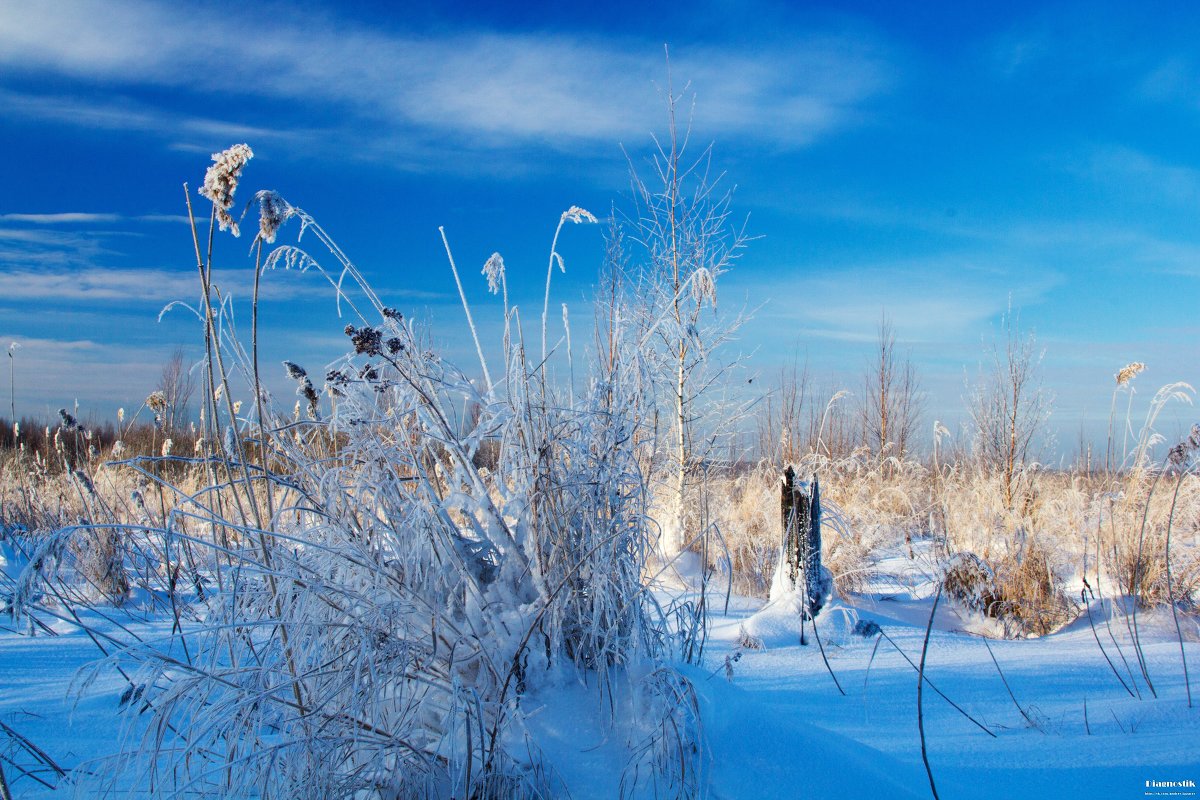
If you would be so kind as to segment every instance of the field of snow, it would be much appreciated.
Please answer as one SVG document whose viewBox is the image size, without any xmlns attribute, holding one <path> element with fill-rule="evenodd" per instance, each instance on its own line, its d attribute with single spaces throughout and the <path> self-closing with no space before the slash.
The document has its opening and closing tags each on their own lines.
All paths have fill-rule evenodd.
<svg viewBox="0 0 1200 800">
<path fill-rule="evenodd" d="M 704 667 L 680 667 L 697 689 L 706 752 L 704 785 L 710 798 L 915 798 L 932 796 L 921 757 L 917 718 L 917 671 L 899 651 L 918 663 L 932 600 L 933 583 L 902 572 L 903 559 L 895 560 L 893 573 L 867 594 L 833 602 L 818 618 L 821 643 L 844 697 L 826 667 L 809 625 L 806 645 L 800 645 L 798 619 L 788 606 L 736 597 L 713 613 Z M 927 686 L 923 700 L 928 756 L 940 798 L 1131 798 L 1197 795 L 1185 782 L 1200 782 L 1200 709 L 1188 709 L 1178 645 L 1169 613 L 1157 611 L 1139 617 L 1148 669 L 1158 697 L 1152 697 L 1134 663 L 1124 679 L 1137 687 L 1141 698 L 1130 696 L 1108 667 L 1085 618 L 1057 633 L 1038 639 L 985 641 L 975 632 L 984 624 L 943 603 L 938 608 L 928 649 L 926 672 L 929 682 L 978 722 L 973 722 Z M 127 685 L 117 673 L 85 669 L 101 654 L 88 635 L 64 619 L 30 635 L 28 625 L 5 620 L 0 631 L 0 720 L 66 770 L 97 770 L 121 746 L 118 714 Z M 620 731 L 597 730 L 591 722 L 596 690 L 573 683 L 549 685 L 527 700 L 528 726 L 547 760 L 577 800 L 620 796 Z M 69 783 L 8 737 L 1 752 L 15 798 L 52 798 L 70 794 Z M 162 614 L 129 608 L 88 611 L 88 626 L 120 638 L 164 636 L 171 626 Z M 1127 658 L 1134 653 L 1123 621 L 1116 616 L 1111 627 Z M 879 624 L 887 638 L 853 632 L 856 621 Z M 1193 621 L 1186 653 L 1193 664 L 1200 663 Z M 1177 788 L 1155 788 L 1155 782 L 1181 782 Z"/>
</svg>

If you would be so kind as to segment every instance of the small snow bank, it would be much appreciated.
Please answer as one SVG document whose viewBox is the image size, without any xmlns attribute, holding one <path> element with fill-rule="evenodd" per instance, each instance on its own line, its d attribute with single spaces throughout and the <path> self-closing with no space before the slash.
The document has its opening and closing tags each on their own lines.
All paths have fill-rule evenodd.
<svg viewBox="0 0 1200 800">
<path fill-rule="evenodd" d="M 713 758 L 709 765 L 709 796 L 714 799 L 754 797 L 799 797 L 878 800 L 928 797 L 928 781 L 920 769 L 844 736 L 813 725 L 757 699 L 755 695 L 718 676 L 695 670 L 684 673 L 693 681 L 700 703 L 705 743 Z"/>
<path fill-rule="evenodd" d="M 800 643 L 802 623 L 806 639 L 812 644 L 813 620 L 802 621 L 801 610 L 802 597 L 798 592 L 768 603 L 744 620 L 714 619 L 711 639 L 725 641 L 738 646 L 748 646 L 752 649 L 772 649 L 795 646 Z M 826 644 L 833 642 L 841 643 L 851 636 L 860 617 L 859 610 L 840 601 L 835 600 L 828 603 L 816 616 L 820 636 Z M 874 618 L 869 613 L 866 618 Z"/>
</svg>

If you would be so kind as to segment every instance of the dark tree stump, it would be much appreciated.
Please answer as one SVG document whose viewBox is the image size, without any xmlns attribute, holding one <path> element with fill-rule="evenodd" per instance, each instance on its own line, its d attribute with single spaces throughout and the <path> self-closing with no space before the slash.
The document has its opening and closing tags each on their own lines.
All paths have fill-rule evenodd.
<svg viewBox="0 0 1200 800">
<path fill-rule="evenodd" d="M 814 474 L 811 485 L 797 480 L 795 470 L 789 466 L 784 472 L 781 493 L 781 514 L 783 533 L 783 554 L 786 562 L 785 575 L 792 589 L 801 591 L 804 600 L 802 610 L 806 618 L 812 618 L 822 609 L 828 591 L 827 580 L 821 564 L 821 512 L 819 482 Z"/>
</svg>

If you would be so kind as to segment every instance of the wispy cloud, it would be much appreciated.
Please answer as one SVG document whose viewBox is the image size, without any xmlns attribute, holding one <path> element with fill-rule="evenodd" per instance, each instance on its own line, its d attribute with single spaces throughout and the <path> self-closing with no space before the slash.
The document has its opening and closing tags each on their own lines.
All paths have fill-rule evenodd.
<svg viewBox="0 0 1200 800">
<path fill-rule="evenodd" d="M 804 303 L 767 306 L 760 315 L 768 318 L 793 320 L 803 331 L 815 337 L 850 342 L 874 341 L 881 315 L 886 313 L 900 337 L 907 342 L 940 342 L 976 333 L 1007 310 L 1010 300 L 1017 307 L 1034 305 L 1063 280 L 1050 270 L 1015 282 L 1003 263 L 981 263 L 967 256 L 941 256 L 934 258 L 829 270 L 773 281 L 770 296 L 804 298 Z M 759 287 L 758 296 L 767 296 L 766 287 Z"/>
<path fill-rule="evenodd" d="M 32 337 L 6 332 L 0 341 L 16 341 L 22 346 L 16 352 L 14 370 L 17 416 L 52 419 L 56 408 L 70 406 L 77 397 L 83 402 L 79 412 L 87 419 L 97 413 L 111 413 L 118 405 L 136 403 L 157 385 L 163 364 L 174 345 L 163 345 L 161 349 L 148 348 L 134 349 L 118 344 L 109 344 L 82 337 Z"/>
<path fill-rule="evenodd" d="M 139 130 L 219 131 L 224 138 L 260 138 L 285 129 L 312 142 L 317 132 L 297 130 L 288 105 L 298 101 L 339 113 L 344 122 L 338 133 L 371 139 L 386 151 L 400 135 L 425 148 L 447 140 L 492 148 L 511 148 L 533 143 L 571 149 L 579 144 L 641 137 L 662 118 L 662 100 L 653 84 L 666 76 L 660 44 L 629 40 L 587 40 L 566 34 L 481 32 L 431 35 L 389 33 L 331 19 L 292 21 L 249 8 L 235 23 L 201 7 L 143 2 L 114 5 L 91 0 L 54 4 L 0 5 L 0 63 L 17 76 L 48 73 L 118 90 L 154 87 L 178 88 L 205 95 L 269 101 L 272 125 L 185 118 L 131 101 L 109 102 L 8 93 L 10 112 L 67 122 Z M 862 35 L 800 33 L 786 47 L 772 45 L 753 53 L 711 46 L 678 48 L 672 55 L 672 69 L 698 96 L 696 122 L 708 135 L 731 135 L 774 148 L 795 149 L 857 120 L 864 104 L 887 88 L 895 71 L 882 45 Z"/>
<path fill-rule="evenodd" d="M 0 271 L 0 298 L 9 303 L 33 301 L 83 304 L 112 302 L 117 303 L 166 303 L 176 300 L 193 301 L 199 294 L 198 278 L 194 272 L 159 268 L 107 268 L 92 266 L 74 269 L 21 269 Z M 263 281 L 260 292 L 264 300 L 284 300 L 302 297 L 319 298 L 328 296 L 331 290 L 323 279 L 314 273 L 306 275 L 285 275 L 273 276 Z M 241 298 L 249 297 L 252 287 L 252 269 L 244 269 L 220 277 L 218 283 L 225 294 Z M 390 295 L 408 296 L 412 294 L 389 292 Z"/>
<path fill-rule="evenodd" d="M 65 212 L 49 214 L 36 214 L 16 213 L 0 214 L 0 221 L 39 224 L 113 223 L 123 219 L 122 215 L 103 213 Z"/>
<path fill-rule="evenodd" d="M 157 134 L 170 139 L 189 136 L 223 142 L 240 140 L 296 142 L 304 138 L 305 132 L 187 115 L 149 106 L 143 103 L 120 97 L 98 100 L 89 97 L 54 94 L 37 94 L 0 88 L 0 102 L 11 116 L 103 130 L 137 131 Z M 0 6 L 0 18 L 5 10 Z"/>
<path fill-rule="evenodd" d="M 172 223 L 189 223 L 188 218 L 184 215 L 150 214 L 131 216 L 113 213 L 75 212 L 62 212 L 58 213 L 10 213 L 0 214 L 0 222 L 46 225 L 106 224 L 133 221 L 137 222 Z M 4 231 L 0 229 L 0 238 L 4 237 Z"/>
</svg>

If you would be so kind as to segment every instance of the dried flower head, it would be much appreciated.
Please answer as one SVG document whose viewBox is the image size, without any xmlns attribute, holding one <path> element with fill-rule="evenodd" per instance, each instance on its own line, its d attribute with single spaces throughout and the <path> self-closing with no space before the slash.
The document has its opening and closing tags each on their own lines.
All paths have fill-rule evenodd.
<svg viewBox="0 0 1200 800">
<path fill-rule="evenodd" d="M 1168 451 L 1168 463 L 1177 467 L 1184 467 L 1192 456 L 1200 451 L 1200 424 L 1194 424 L 1191 428 L 1188 436 Z"/>
<path fill-rule="evenodd" d="M 382 351 L 382 337 L 379 330 L 368 326 L 357 328 L 348 324 L 345 329 L 346 335 L 350 337 L 357 353 L 372 356 L 380 355 Z"/>
<path fill-rule="evenodd" d="M 319 420 L 319 397 L 311 383 L 306 379 L 296 392 L 307 401 L 307 409 L 309 418 L 315 420 Z"/>
<path fill-rule="evenodd" d="M 562 214 L 562 221 L 571 221 L 575 223 L 597 223 L 597 218 L 589 212 L 582 208 L 574 205 Z"/>
<path fill-rule="evenodd" d="M 163 443 L 161 453 L 163 457 L 167 457 L 171 455 L 171 451 L 173 446 L 173 440 L 170 438 L 166 438 Z"/>
<path fill-rule="evenodd" d="M 241 408 L 243 404 L 243 401 L 239 400 L 233 403 L 233 413 L 236 415 L 240 413 Z"/>
<path fill-rule="evenodd" d="M 157 414 L 164 412 L 167 408 L 167 401 L 164 391 L 154 391 L 146 398 L 145 405 Z"/>
<path fill-rule="evenodd" d="M 1180 467 L 1186 463 L 1188 458 L 1188 450 L 1183 442 L 1171 447 L 1168 453 L 1168 463 L 1173 466 Z"/>
<path fill-rule="evenodd" d="M 260 206 L 260 220 L 259 239 L 269 244 L 274 242 L 279 228 L 285 221 L 296 213 L 294 208 L 281 197 L 277 192 L 270 190 L 264 190 L 257 193 L 255 197 Z"/>
<path fill-rule="evenodd" d="M 123 423 L 125 416 L 125 410 L 123 407 L 119 407 L 117 413 L 118 423 Z"/>
<path fill-rule="evenodd" d="M 59 409 L 59 412 L 61 420 L 61 427 L 66 430 L 70 431 L 83 429 L 76 418 L 65 409 Z"/>
<path fill-rule="evenodd" d="M 282 362 L 287 372 L 289 378 L 299 381 L 307 378 L 307 373 L 302 367 L 290 361 L 284 361 Z"/>
<path fill-rule="evenodd" d="M 237 144 L 222 152 L 212 155 L 214 164 L 207 169 L 204 184 L 198 192 L 213 203 L 220 229 L 224 231 L 228 228 L 235 237 L 240 235 L 238 224 L 229 213 L 234 201 L 233 197 L 237 187 L 242 168 L 254 156 L 251 148 L 245 144 Z"/>
<path fill-rule="evenodd" d="M 1145 364 L 1141 362 L 1132 362 L 1121 369 L 1115 376 L 1117 386 L 1124 386 L 1146 368 Z"/>
<path fill-rule="evenodd" d="M 487 279 L 489 291 L 493 294 L 497 294 L 500 290 L 502 281 L 505 273 L 505 265 L 502 257 L 498 252 L 494 252 L 488 259 L 483 266 L 482 273 Z"/>
<path fill-rule="evenodd" d="M 342 371 L 337 369 L 331 369 L 326 372 L 324 389 L 332 396 L 337 397 L 345 396 L 344 387 L 348 384 L 350 379 L 348 375 Z"/>
<path fill-rule="evenodd" d="M 386 318 L 395 321 L 403 321 L 403 313 L 396 309 L 391 307 L 384 307 L 382 310 L 382 315 Z"/>
</svg>

